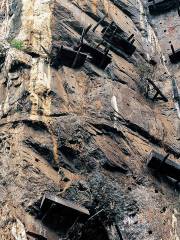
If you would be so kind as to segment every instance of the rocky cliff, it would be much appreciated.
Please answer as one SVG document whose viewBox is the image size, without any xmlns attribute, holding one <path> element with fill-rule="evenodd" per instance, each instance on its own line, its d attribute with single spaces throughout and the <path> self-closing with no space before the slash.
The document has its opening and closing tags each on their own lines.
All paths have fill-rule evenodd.
<svg viewBox="0 0 180 240">
<path fill-rule="evenodd" d="M 180 165 L 180 119 L 178 85 L 180 86 L 180 63 L 173 64 L 169 59 L 172 43 L 176 51 L 179 47 L 180 31 L 180 18 L 175 7 L 166 12 L 150 15 L 148 7 L 151 1 L 144 0 L 0 0 L 0 7 L 0 127 L 0 240 L 54 239 L 111 240 L 121 239 L 126 240 L 180 240 L 180 208 L 179 187 L 176 181 L 149 169 L 147 165 L 148 158 L 152 150 L 168 157 Z M 45 222 L 39 214 L 43 195 L 47 194 L 69 200 L 88 209 L 91 217 L 82 223 L 77 219 L 66 232 L 57 219 L 50 215 Z M 161 97 L 151 83 L 151 80 L 166 99 Z M 27 235 L 28 231 L 38 234 L 40 238 Z M 90 46 L 90 50 L 82 52 L 83 46 Z M 117 48 L 120 41 L 124 43 L 122 49 Z M 106 59 L 110 61 L 104 66 Z M 156 12 L 161 10 L 158 6 Z M 131 48 L 136 50 L 131 53 Z M 115 34 L 119 36 L 115 40 Z"/>
</svg>

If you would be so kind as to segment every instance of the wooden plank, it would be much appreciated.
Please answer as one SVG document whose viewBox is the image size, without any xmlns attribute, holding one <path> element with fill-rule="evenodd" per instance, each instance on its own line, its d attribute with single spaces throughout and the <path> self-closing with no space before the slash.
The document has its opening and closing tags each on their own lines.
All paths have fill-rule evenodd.
<svg viewBox="0 0 180 240">
<path fill-rule="evenodd" d="M 126 39 L 121 36 L 122 32 L 121 29 L 119 29 L 117 25 L 116 25 L 112 22 L 108 27 L 103 29 L 102 34 L 103 32 L 103 39 L 110 44 L 112 50 L 116 50 L 118 49 L 130 56 L 135 52 L 136 48 L 132 43 L 135 41 L 132 38 L 134 37 L 133 33 L 128 39 Z M 132 40 L 132 42 L 127 41 L 130 40 Z"/>
<path fill-rule="evenodd" d="M 150 14 L 153 15 L 157 15 L 171 10 L 172 9 L 176 8 L 177 7 L 177 3 L 176 0 L 155 0 L 157 1 L 152 1 L 150 2 L 148 7 L 149 9 Z"/>
<path fill-rule="evenodd" d="M 79 50 L 77 49 L 81 48 L 81 52 L 84 53 L 89 54 L 91 58 L 89 59 L 91 63 L 98 67 L 99 68 L 103 69 L 103 71 L 112 60 L 111 56 L 106 53 L 101 52 L 99 49 L 91 47 L 90 45 L 84 43 L 79 46 L 75 47 L 75 50 Z"/>
<path fill-rule="evenodd" d="M 171 62 L 171 63 L 175 64 L 179 62 L 180 62 L 180 49 L 179 49 L 175 51 L 173 51 L 173 52 L 170 56 L 169 54 L 169 58 Z"/>
<path fill-rule="evenodd" d="M 26 234 L 31 237 L 35 239 L 36 240 L 48 240 L 46 239 L 48 238 L 44 237 L 43 236 L 33 232 L 27 231 Z"/>
<path fill-rule="evenodd" d="M 43 197 L 40 208 L 41 208 L 42 211 L 47 208 L 49 208 L 49 207 L 51 204 L 60 205 L 60 207 L 65 208 L 69 208 L 69 209 L 74 211 L 78 213 L 77 214 L 89 216 L 90 215 L 89 211 L 85 208 L 70 201 L 54 195 L 49 194 L 45 194 Z"/>
</svg>

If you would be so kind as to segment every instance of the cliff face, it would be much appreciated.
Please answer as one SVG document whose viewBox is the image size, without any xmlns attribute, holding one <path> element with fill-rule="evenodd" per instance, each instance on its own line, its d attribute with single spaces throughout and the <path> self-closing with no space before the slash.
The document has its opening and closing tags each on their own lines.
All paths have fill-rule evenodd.
<svg viewBox="0 0 180 240">
<path fill-rule="evenodd" d="M 180 204 L 178 184 L 173 180 L 152 171 L 147 167 L 147 160 L 152 149 L 163 155 L 170 154 L 170 159 L 180 164 L 180 119 L 179 106 L 174 96 L 173 87 L 175 81 L 180 88 L 180 65 L 171 63 L 168 56 L 171 52 L 170 40 L 175 49 L 179 49 L 180 30 L 179 17 L 176 9 L 154 16 L 149 15 L 146 0 L 25 0 L 0 0 L 0 27 L 1 31 L 0 54 L 0 152 L 0 240 L 23 240 L 32 239 L 26 233 L 31 230 L 49 239 L 63 239 L 58 227 L 51 228 L 38 217 L 42 195 L 47 193 L 68 199 L 87 208 L 92 216 L 100 212 L 91 222 L 82 226 L 77 225 L 79 236 L 76 231 L 66 239 L 97 240 L 112 239 L 179 240 L 180 232 Z M 59 56 L 52 52 L 62 46 L 72 48 L 78 45 L 83 29 L 93 25 L 84 38 L 84 43 L 96 47 L 102 40 L 102 31 L 112 20 L 118 26 L 122 37 L 127 39 L 134 33 L 136 51 L 130 56 L 114 47 L 109 50 L 113 60 L 104 70 L 92 63 L 91 55 L 80 68 L 75 68 L 71 65 L 61 63 L 74 55 L 65 51 L 64 58 L 60 59 L 58 68 L 52 65 L 51 54 L 55 62 Z M 169 101 L 165 102 L 161 99 L 151 100 L 156 92 L 148 83 L 147 79 L 152 80 Z M 94 32 L 92 29 L 104 15 L 107 15 Z M 110 46 L 103 42 L 99 49 L 103 49 Z M 112 33 L 108 40 L 112 40 Z"/>
</svg>

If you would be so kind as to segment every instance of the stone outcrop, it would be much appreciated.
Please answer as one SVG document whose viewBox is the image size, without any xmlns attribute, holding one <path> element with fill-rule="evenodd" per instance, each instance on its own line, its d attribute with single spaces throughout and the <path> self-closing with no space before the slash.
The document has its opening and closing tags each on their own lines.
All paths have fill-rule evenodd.
<svg viewBox="0 0 180 240">
<path fill-rule="evenodd" d="M 179 186 L 174 180 L 150 170 L 147 166 L 147 160 L 152 149 L 163 155 L 170 154 L 170 159 L 180 164 L 180 110 L 173 91 L 173 80 L 180 89 L 180 72 L 179 64 L 172 64 L 168 56 L 171 52 L 170 46 L 171 42 L 175 49 L 179 49 L 180 29 L 177 8 L 156 16 L 150 16 L 148 9 L 148 1 L 112 0 L 2 0 L 0 4 L 0 29 L 1 33 L 0 52 L 0 167 L 0 240 L 31 240 L 27 232 L 32 231 L 48 239 L 72 239 L 101 240 L 107 239 L 179 240 L 180 232 L 180 209 Z M 102 39 L 102 30 L 113 21 L 117 25 L 122 39 L 127 39 L 133 34 L 135 50 L 131 57 L 115 48 L 110 48 L 111 63 L 103 70 L 94 64 L 88 52 L 86 62 L 79 68 L 64 66 L 58 58 L 58 68 L 52 67 L 51 56 L 56 60 L 53 49 L 57 50 L 62 46 L 69 48 L 73 51 L 78 46 L 83 30 L 91 24 L 92 26 L 84 38 L 84 43 L 94 48 L 100 43 L 99 51 L 103 52 L 108 46 Z M 42 197 L 46 193 L 61 197 L 83 206 L 89 210 L 91 218 L 84 223 L 76 221 L 65 236 L 56 227 L 53 229 L 43 222 L 39 214 Z M 156 92 L 146 79 L 151 79 L 167 98 L 168 102 L 153 98 Z M 106 16 L 94 32 L 93 28 L 105 14 Z"/>
</svg>

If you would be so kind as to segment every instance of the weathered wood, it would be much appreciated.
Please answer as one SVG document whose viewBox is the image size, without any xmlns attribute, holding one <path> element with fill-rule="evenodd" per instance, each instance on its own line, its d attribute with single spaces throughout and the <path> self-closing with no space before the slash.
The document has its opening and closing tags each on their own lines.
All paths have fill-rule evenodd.
<svg viewBox="0 0 180 240">
<path fill-rule="evenodd" d="M 42 200 L 40 207 L 40 212 L 39 217 L 44 225 L 56 232 L 60 233 L 61 236 L 66 235 L 69 229 L 78 218 L 78 222 L 84 222 L 90 216 L 89 211 L 85 208 L 72 202 L 56 196 L 55 195 L 45 194 Z"/>
<path fill-rule="evenodd" d="M 83 43 L 82 45 L 75 47 L 75 50 L 79 50 L 77 49 L 81 48 L 81 52 L 84 53 L 89 54 L 91 56 L 90 61 L 93 64 L 99 68 L 103 69 L 104 70 L 107 66 L 110 62 L 111 63 L 112 58 L 111 57 L 108 53 L 109 52 L 102 52 L 96 48 L 91 47 L 90 45 L 86 44 Z"/>
<path fill-rule="evenodd" d="M 48 50 L 46 49 L 41 45 L 41 47 L 48 57 L 51 58 L 52 57 Z"/>
<path fill-rule="evenodd" d="M 42 240 L 48 239 L 49 240 L 60 240 L 59 236 L 53 231 L 52 231 L 48 228 L 37 218 L 28 214 L 25 215 L 24 223 L 26 227 L 27 230 L 26 233 L 28 237 L 28 234 L 31 234 L 31 237 L 35 236 L 36 238 L 37 239 L 38 239 L 37 236 L 42 237 L 43 237 Z"/>
<path fill-rule="evenodd" d="M 129 38 L 126 40 L 130 41 L 132 38 L 133 40 L 134 34 L 131 34 Z"/>
<path fill-rule="evenodd" d="M 180 49 L 179 49 L 175 51 L 173 46 L 171 43 L 171 47 L 172 53 L 173 54 L 169 55 L 169 60 L 170 58 L 171 63 L 175 64 L 179 62 L 180 62 Z"/>
<path fill-rule="evenodd" d="M 95 32 L 95 31 L 100 24 L 104 21 L 107 16 L 107 14 L 105 14 L 97 23 L 94 27 L 92 31 Z"/>
<path fill-rule="evenodd" d="M 103 29 L 102 34 L 103 32 L 103 40 L 104 40 L 110 44 L 112 50 L 116 50 L 117 52 L 117 49 L 125 53 L 130 56 L 135 52 L 136 48 L 132 43 L 134 42 L 133 35 L 132 35 L 127 39 L 126 39 L 121 36 L 122 32 L 116 25 L 112 22 L 108 27 Z M 128 41 L 131 40 L 131 39 L 133 40 L 130 42 Z"/>
<path fill-rule="evenodd" d="M 153 100 L 156 100 L 158 95 L 160 94 L 157 92 L 156 93 L 153 98 Z"/>
<path fill-rule="evenodd" d="M 157 96 L 160 95 L 163 101 L 168 102 L 168 100 L 165 96 L 161 91 L 152 80 L 148 79 L 147 78 L 148 83 L 150 83 L 153 87 L 157 93 L 155 95 L 153 99 L 153 100 L 157 99 Z"/>
<path fill-rule="evenodd" d="M 180 0 L 176 0 L 176 2 L 178 14 L 180 17 Z"/>
<path fill-rule="evenodd" d="M 80 54 L 81 48 L 79 48 L 79 50 L 77 52 L 72 65 L 72 68 L 75 68 L 77 64 Z"/>
<path fill-rule="evenodd" d="M 162 155 L 154 151 L 152 151 L 149 157 L 148 166 L 148 167 L 158 171 L 158 172 L 162 174 L 170 177 L 178 181 L 180 181 L 180 165 L 168 159 L 168 155 L 165 157 Z"/>
<path fill-rule="evenodd" d="M 73 212 L 77 214 L 78 215 L 84 215 L 88 216 L 90 215 L 88 210 L 87 209 L 68 200 L 64 199 L 63 198 L 48 194 L 45 194 L 42 199 L 40 208 L 42 212 L 47 212 L 48 210 L 51 206 L 53 204 L 60 208 L 61 210 L 61 214 L 65 213 L 66 214 L 70 212 L 72 213 Z"/>
<path fill-rule="evenodd" d="M 41 46 L 43 50 L 47 55 L 50 61 L 51 65 L 51 66 L 57 69 L 61 66 L 65 66 L 73 68 L 79 68 L 83 66 L 87 58 L 87 55 L 84 54 L 79 51 L 80 50 L 76 51 L 68 47 L 60 46 L 62 47 L 53 47 L 53 48 L 50 54 L 41 44 Z"/>
<path fill-rule="evenodd" d="M 44 237 L 43 236 L 33 232 L 27 231 L 26 234 L 31 237 L 35 239 L 36 240 L 48 240 L 46 239 L 48 238 Z"/>
<path fill-rule="evenodd" d="M 111 57 L 108 54 L 109 50 L 109 48 L 107 52 L 106 49 L 104 53 L 96 48 L 94 48 L 87 44 L 84 44 L 84 38 L 88 31 L 90 30 L 91 26 L 90 24 L 85 30 L 84 28 L 81 36 L 79 45 L 74 47 L 74 48 L 78 53 L 79 54 L 80 52 L 85 53 L 91 56 L 90 57 L 89 59 L 90 61 L 91 62 L 98 67 L 104 70 L 111 61 Z"/>
<path fill-rule="evenodd" d="M 148 6 L 150 14 L 153 15 L 157 15 L 171 10 L 172 9 L 173 9 L 177 7 L 177 1 L 175 0 L 155 0 L 157 1 L 149 0 L 151 1 L 147 1 L 149 2 L 149 6 Z"/>
<path fill-rule="evenodd" d="M 118 234 L 120 240 L 124 240 L 124 239 L 121 232 L 117 223 L 115 223 L 115 227 Z"/>
<path fill-rule="evenodd" d="M 83 29 L 80 40 L 80 44 L 83 44 L 84 38 L 87 34 L 91 28 L 92 26 L 93 25 L 89 25 L 86 29 Z"/>
<path fill-rule="evenodd" d="M 57 47 L 52 50 L 52 55 L 53 57 L 51 58 L 52 64 L 51 62 L 52 67 L 57 68 L 62 65 L 73 68 L 79 68 L 83 66 L 87 58 L 87 55 L 80 52 L 79 52 L 67 47 L 62 46 L 59 48 Z"/>
</svg>

